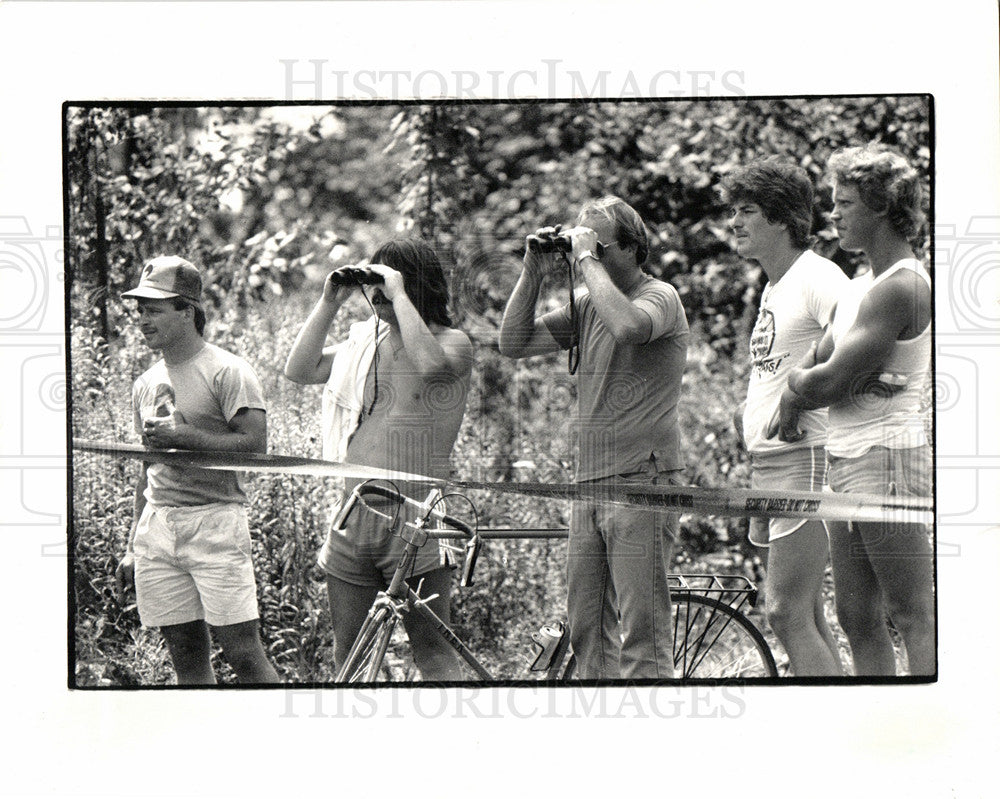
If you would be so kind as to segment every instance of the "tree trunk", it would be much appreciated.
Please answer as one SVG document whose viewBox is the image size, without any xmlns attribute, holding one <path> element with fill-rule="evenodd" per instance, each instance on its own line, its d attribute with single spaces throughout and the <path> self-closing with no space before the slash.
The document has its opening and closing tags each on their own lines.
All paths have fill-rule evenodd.
<svg viewBox="0 0 1000 799">
<path fill-rule="evenodd" d="M 108 302 L 111 290 L 109 275 L 108 255 L 106 237 L 106 213 L 104 203 L 100 193 L 99 182 L 95 180 L 95 199 L 94 203 L 95 227 L 93 246 L 94 265 L 97 277 L 97 289 L 96 296 L 99 312 L 99 328 L 101 336 L 106 342 L 110 341 L 110 329 L 108 309 Z"/>
</svg>

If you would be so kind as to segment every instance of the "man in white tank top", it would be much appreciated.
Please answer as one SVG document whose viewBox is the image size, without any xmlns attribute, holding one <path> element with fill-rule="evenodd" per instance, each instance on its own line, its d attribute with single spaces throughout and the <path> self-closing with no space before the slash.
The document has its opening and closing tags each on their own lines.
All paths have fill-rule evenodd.
<svg viewBox="0 0 1000 799">
<path fill-rule="evenodd" d="M 738 255 L 750 262 L 757 262 L 768 277 L 750 342 L 751 369 L 746 401 L 736 420 L 737 430 L 751 457 L 753 488 L 772 490 L 821 491 L 826 481 L 827 411 L 807 411 L 801 423 L 807 432 L 795 443 L 766 438 L 766 430 L 790 370 L 798 365 L 829 324 L 840 293 L 849 280 L 838 266 L 808 249 L 812 218 L 812 184 L 805 170 L 787 160 L 773 157 L 753 162 L 729 175 L 723 186 Z M 769 623 L 787 653 L 794 676 L 840 676 L 841 670 L 838 649 L 825 617 L 822 587 L 828 561 L 828 538 L 821 521 L 801 519 L 753 519 L 749 539 L 766 553 L 765 605 Z"/>
<path fill-rule="evenodd" d="M 912 244 L 922 227 L 919 175 L 901 156 L 877 145 L 844 149 L 833 156 L 829 165 L 834 177 L 834 214 L 842 249 L 866 253 L 872 270 L 854 280 L 840 299 L 832 326 L 809 361 L 791 373 L 770 431 L 786 441 L 797 438 L 800 414 L 807 409 L 829 407 L 830 485 L 833 491 L 908 496 L 930 496 L 931 455 L 925 430 L 923 409 L 930 364 L 931 293 L 929 276 L 915 256 Z M 839 620 L 849 639 L 857 675 L 895 675 L 895 656 L 885 620 L 886 611 L 904 640 L 911 675 L 930 675 L 936 671 L 931 541 L 926 527 L 889 512 L 882 523 L 829 524 Z"/>
</svg>

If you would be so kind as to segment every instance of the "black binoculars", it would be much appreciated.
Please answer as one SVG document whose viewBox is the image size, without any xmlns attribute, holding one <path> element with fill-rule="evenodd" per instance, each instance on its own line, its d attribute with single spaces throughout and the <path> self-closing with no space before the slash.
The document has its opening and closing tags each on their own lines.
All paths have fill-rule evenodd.
<svg viewBox="0 0 1000 799">
<path fill-rule="evenodd" d="M 335 285 L 375 285 L 384 283 L 384 278 L 380 275 L 365 268 L 351 267 L 343 267 L 332 272 L 330 276 L 330 281 Z"/>
<path fill-rule="evenodd" d="M 570 234 L 575 228 L 569 231 L 548 232 L 543 234 L 532 234 L 527 237 L 527 246 L 530 251 L 537 253 L 546 253 L 559 252 L 568 253 L 572 251 L 572 239 Z M 604 255 L 604 245 L 598 241 L 596 249 L 596 254 L 599 259 Z"/>
</svg>

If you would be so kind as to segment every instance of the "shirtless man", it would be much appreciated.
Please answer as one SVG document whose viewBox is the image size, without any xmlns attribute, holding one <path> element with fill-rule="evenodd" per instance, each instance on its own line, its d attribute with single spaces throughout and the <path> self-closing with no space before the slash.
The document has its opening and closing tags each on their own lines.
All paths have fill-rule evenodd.
<svg viewBox="0 0 1000 799">
<path fill-rule="evenodd" d="M 333 271 L 324 284 L 323 294 L 300 331 L 287 360 L 284 375 L 300 384 L 324 384 L 324 458 L 436 477 L 449 477 L 449 458 L 464 415 L 472 362 L 472 347 L 467 335 L 453 327 L 447 309 L 448 290 L 441 265 L 431 247 L 418 239 L 396 239 L 381 246 L 362 270 L 380 277 L 382 282 L 367 289 L 376 315 L 353 326 L 347 339 L 332 347 L 324 346 L 330 327 L 345 298 L 354 288 L 339 281 L 344 270 Z M 405 544 L 386 530 L 384 519 L 358 508 L 343 533 L 331 530 L 318 558 L 326 575 L 334 633 L 334 658 L 337 669 L 344 662 L 378 591 L 387 587 Z M 403 618 L 417 667 L 425 680 L 454 680 L 462 677 L 458 658 L 419 614 L 408 614 Z M 409 581 L 414 588 L 422 581 L 421 596 L 439 595 L 427 604 L 446 624 L 450 618 L 451 576 L 436 547 L 429 543 L 420 550 Z M 400 482 L 396 487 L 407 496 L 420 495 L 420 487 Z M 346 492 L 350 492 L 359 481 L 347 481 Z"/>
</svg>

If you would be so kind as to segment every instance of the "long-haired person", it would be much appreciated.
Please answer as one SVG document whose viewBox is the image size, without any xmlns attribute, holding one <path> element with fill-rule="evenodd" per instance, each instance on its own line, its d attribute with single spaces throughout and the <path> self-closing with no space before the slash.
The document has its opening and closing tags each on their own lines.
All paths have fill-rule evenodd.
<svg viewBox="0 0 1000 799">
<path fill-rule="evenodd" d="M 285 376 L 300 384 L 323 384 L 323 454 L 326 459 L 436 477 L 449 477 L 451 452 L 464 416 L 473 354 L 467 335 L 453 326 L 447 307 L 449 294 L 444 273 L 434 250 L 420 239 L 395 239 L 381 245 L 360 272 L 377 283 L 365 285 L 375 313 L 351 326 L 347 339 L 327 347 L 326 340 L 332 324 L 348 295 L 359 290 L 359 281 L 344 282 L 344 268 L 329 274 L 318 302 L 300 330 L 286 362 Z M 343 533 L 331 529 L 319 555 L 319 565 L 326 575 L 334 635 L 334 657 L 337 668 L 343 664 L 378 591 L 387 587 L 405 544 L 388 530 L 384 519 L 359 507 Z M 418 613 L 403 616 L 416 664 L 425 680 L 462 679 L 457 656 Z M 422 581 L 421 596 L 438 595 L 427 604 L 446 624 L 450 619 L 451 574 L 436 545 L 429 542 L 419 552 L 409 582 L 415 590 Z M 422 489 L 404 483 L 396 487 L 411 497 Z M 349 493 L 358 481 L 348 481 L 345 489 Z"/>
</svg>

